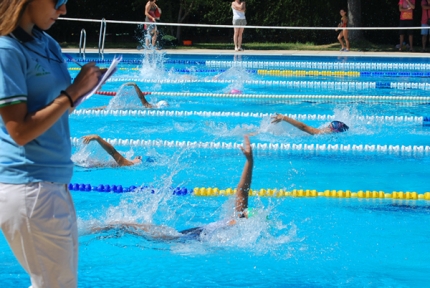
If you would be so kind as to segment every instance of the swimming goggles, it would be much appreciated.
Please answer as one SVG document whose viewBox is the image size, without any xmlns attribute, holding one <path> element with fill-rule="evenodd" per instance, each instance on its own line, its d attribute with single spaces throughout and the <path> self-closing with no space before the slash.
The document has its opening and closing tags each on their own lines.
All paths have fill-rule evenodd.
<svg viewBox="0 0 430 288">
<path fill-rule="evenodd" d="M 61 6 L 66 4 L 68 1 L 69 0 L 57 0 L 55 7 L 56 10 L 58 10 Z"/>
</svg>

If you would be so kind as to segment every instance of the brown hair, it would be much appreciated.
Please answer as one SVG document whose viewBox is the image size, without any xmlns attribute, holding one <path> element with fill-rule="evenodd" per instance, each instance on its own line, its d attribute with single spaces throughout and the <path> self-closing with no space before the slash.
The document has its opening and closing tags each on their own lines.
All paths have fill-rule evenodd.
<svg viewBox="0 0 430 288">
<path fill-rule="evenodd" d="M 0 0 L 0 36 L 4 36 L 9 34 L 14 31 L 17 27 L 25 10 L 27 6 L 32 0 Z"/>
</svg>

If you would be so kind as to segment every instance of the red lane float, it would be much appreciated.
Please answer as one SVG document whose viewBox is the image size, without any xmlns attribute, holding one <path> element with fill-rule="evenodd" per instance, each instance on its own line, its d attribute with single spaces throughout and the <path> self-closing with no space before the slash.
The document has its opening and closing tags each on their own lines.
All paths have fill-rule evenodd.
<svg viewBox="0 0 430 288">
<path fill-rule="evenodd" d="M 107 96 L 116 96 L 117 93 L 112 91 L 96 91 L 95 94 Z M 142 92 L 143 95 L 147 95 L 151 94 L 151 92 Z"/>
</svg>

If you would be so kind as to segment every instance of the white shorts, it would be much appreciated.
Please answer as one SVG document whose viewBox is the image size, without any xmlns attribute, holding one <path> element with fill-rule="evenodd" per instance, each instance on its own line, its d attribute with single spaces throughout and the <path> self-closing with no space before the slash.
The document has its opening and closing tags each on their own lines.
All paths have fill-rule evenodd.
<svg viewBox="0 0 430 288">
<path fill-rule="evenodd" d="M 32 288 L 69 287 L 73 288 L 77 287 L 77 264 L 78 238 L 76 216 L 71 196 L 65 184 L 60 184 L 48 182 L 21 184 L 16 185 L 0 183 L 0 227 L 10 247 L 18 261 L 30 276 Z"/>
<path fill-rule="evenodd" d="M 243 26 L 247 25 L 247 23 L 246 19 L 233 19 L 232 23 L 234 24 L 232 25 Z"/>
</svg>

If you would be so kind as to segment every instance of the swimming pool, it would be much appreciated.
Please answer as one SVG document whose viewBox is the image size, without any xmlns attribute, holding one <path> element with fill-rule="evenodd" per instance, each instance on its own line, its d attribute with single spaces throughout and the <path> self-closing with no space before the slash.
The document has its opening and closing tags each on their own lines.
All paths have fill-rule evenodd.
<svg viewBox="0 0 430 288">
<path fill-rule="evenodd" d="M 79 221 L 80 232 L 79 287 L 156 287 L 160 286 L 195 287 L 205 286 L 306 287 L 425 287 L 430 279 L 429 231 L 430 201 L 387 198 L 398 192 L 423 194 L 428 192 L 429 130 L 425 117 L 429 115 L 429 58 L 307 57 L 255 56 L 170 55 L 150 53 L 145 55 L 125 55 L 119 70 L 101 90 L 120 94 L 111 104 L 112 97 L 95 95 L 70 116 L 74 158 L 78 163 L 72 180 L 73 184 L 90 184 L 93 191 L 73 191 Z M 227 217 L 232 206 L 232 196 L 206 197 L 195 194 L 224 194 L 237 185 L 244 160 L 237 146 L 245 133 L 259 132 L 250 140 L 254 143 L 255 165 L 252 187 L 256 196 L 250 197 L 250 205 L 261 211 L 256 217 L 214 234 L 203 241 L 178 241 L 162 242 L 118 231 L 84 235 L 90 226 L 114 221 L 147 222 L 172 227 L 179 230 L 203 225 Z M 122 168 L 89 168 L 87 157 L 101 161 L 110 159 L 94 144 L 82 147 L 79 137 L 94 133 L 108 139 L 127 157 L 142 155 L 145 160 L 141 166 Z M 333 135 L 309 136 L 285 123 L 270 126 L 270 116 L 274 113 L 288 114 L 315 127 L 322 127 L 335 118 L 350 125 L 349 132 Z M 5 287 L 26 286 L 29 282 L 1 236 L 0 244 L 3 267 L 0 278 Z M 119 87 L 127 81 L 135 81 L 143 91 L 151 92 L 147 99 L 153 104 L 163 99 L 169 103 L 168 107 L 151 111 L 143 110 L 130 89 Z M 108 188 L 100 184 L 126 188 L 145 185 L 141 192 L 129 193 L 97 192 Z M 101 66 L 107 66 L 111 57 L 99 60 L 96 55 L 88 55 L 87 59 L 97 59 Z M 76 65 L 69 63 L 71 75 L 77 75 Z M 225 94 L 233 89 L 242 90 L 243 94 Z M 92 110 L 108 104 L 112 110 Z M 347 191 L 355 193 L 355 197 L 345 197 Z"/>
</svg>

